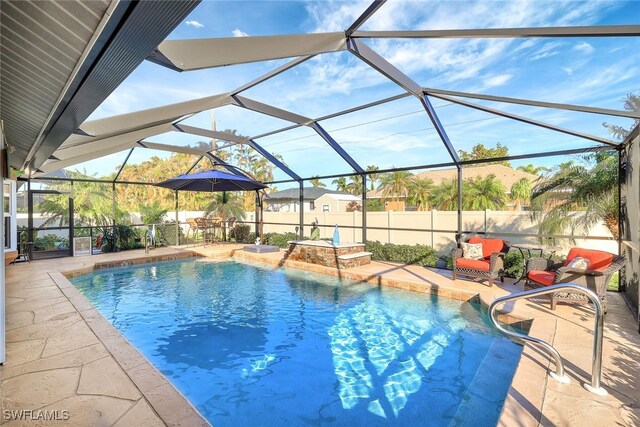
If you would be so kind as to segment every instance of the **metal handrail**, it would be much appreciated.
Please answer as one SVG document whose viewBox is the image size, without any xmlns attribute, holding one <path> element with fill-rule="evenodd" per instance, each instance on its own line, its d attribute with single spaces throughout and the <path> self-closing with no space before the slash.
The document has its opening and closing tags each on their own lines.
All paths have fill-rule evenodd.
<svg viewBox="0 0 640 427">
<path fill-rule="evenodd" d="M 595 308 L 595 318 L 594 337 L 592 359 L 592 371 L 591 384 L 585 383 L 583 385 L 588 391 L 601 396 L 607 395 L 607 391 L 600 385 L 602 364 L 603 333 L 604 321 L 604 311 L 600 299 L 595 292 L 582 286 L 574 284 L 559 284 L 546 287 L 542 289 L 536 289 L 497 298 L 493 301 L 489 307 L 490 320 L 495 327 L 506 335 L 516 339 L 522 343 L 529 342 L 539 345 L 554 357 L 556 368 L 556 372 L 550 372 L 550 376 L 559 381 L 565 383 L 570 383 L 569 377 L 565 374 L 563 361 L 558 351 L 552 346 L 543 340 L 513 331 L 508 330 L 499 324 L 495 316 L 498 305 L 510 301 L 553 293 L 564 290 L 569 290 L 588 296 L 593 303 Z"/>
</svg>

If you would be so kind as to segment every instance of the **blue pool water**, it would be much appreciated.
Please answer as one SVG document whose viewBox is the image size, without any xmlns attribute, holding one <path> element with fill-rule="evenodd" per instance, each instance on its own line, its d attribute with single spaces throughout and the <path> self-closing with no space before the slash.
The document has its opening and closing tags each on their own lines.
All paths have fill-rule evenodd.
<svg viewBox="0 0 640 427">
<path fill-rule="evenodd" d="M 228 262 L 219 263 L 185 260 L 98 271 L 71 281 L 132 344 L 138 348 L 194 405 L 215 426 L 267 426 L 332 425 L 355 426 L 398 425 L 406 426 L 495 425 L 521 351 L 520 347 L 494 332 L 478 309 L 471 304 L 418 293 L 360 283 L 349 283 L 309 273 Z"/>
</svg>

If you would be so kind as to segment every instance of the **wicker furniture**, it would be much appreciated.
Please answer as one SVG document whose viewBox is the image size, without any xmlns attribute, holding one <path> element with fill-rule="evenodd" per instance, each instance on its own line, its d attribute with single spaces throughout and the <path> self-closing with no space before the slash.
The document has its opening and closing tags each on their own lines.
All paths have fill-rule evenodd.
<svg viewBox="0 0 640 427">
<path fill-rule="evenodd" d="M 607 311 L 607 302 L 606 297 L 607 285 L 612 275 L 623 267 L 625 262 L 625 257 L 601 251 L 578 248 L 572 248 L 564 262 L 557 262 L 543 258 L 532 258 L 527 261 L 525 289 L 533 289 L 563 283 L 571 283 L 584 286 L 593 291 L 601 298 L 605 312 Z M 584 303 L 590 302 L 583 295 L 566 292 L 559 292 L 550 295 L 550 307 L 555 310 L 557 302 Z M 567 266 L 576 257 L 580 257 L 590 260 L 589 269 L 577 269 Z"/>
<path fill-rule="evenodd" d="M 473 244 L 481 243 L 483 246 L 483 259 L 475 260 L 463 258 L 463 252 L 462 248 L 457 248 L 452 251 L 453 265 L 452 277 L 455 281 L 458 275 L 462 275 L 482 278 L 487 279 L 488 286 L 492 286 L 495 279 L 500 278 L 501 282 L 504 282 L 504 257 L 509 248 L 509 242 L 499 239 L 488 239 L 475 236 L 470 238 L 467 242 Z"/>
</svg>

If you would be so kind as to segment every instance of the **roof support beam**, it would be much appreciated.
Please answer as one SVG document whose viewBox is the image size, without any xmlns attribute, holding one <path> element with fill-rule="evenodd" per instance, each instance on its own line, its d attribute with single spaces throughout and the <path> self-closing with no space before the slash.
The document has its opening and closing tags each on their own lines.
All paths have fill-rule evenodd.
<svg viewBox="0 0 640 427">
<path fill-rule="evenodd" d="M 83 123 L 80 127 L 82 131 L 95 136 L 91 137 L 72 136 L 65 141 L 65 144 L 70 143 L 72 144 L 98 140 L 109 137 L 162 124 L 168 124 L 185 116 L 218 107 L 224 106 L 232 103 L 229 94 L 219 94 L 194 100 L 167 105 L 92 121 Z"/>
<path fill-rule="evenodd" d="M 478 99 L 524 105 L 556 109 L 567 110 L 589 113 L 632 118 L 636 119 L 640 118 L 640 112 L 629 111 L 608 109 L 568 104 L 555 103 L 523 99 L 489 95 L 446 90 L 429 88 L 423 88 L 426 94 L 436 94 Z"/>
<path fill-rule="evenodd" d="M 358 38 L 419 38 L 423 39 L 436 38 L 510 38 L 535 37 L 631 37 L 640 35 L 640 25 L 620 25 L 616 26 L 584 26 L 550 27 L 510 28 L 468 29 L 444 30 L 387 31 L 356 31 L 350 36 Z"/>
<path fill-rule="evenodd" d="M 415 96 L 420 100 L 454 163 L 458 164 L 460 161 L 459 157 L 443 127 L 431 103 L 420 86 L 409 77 L 360 41 L 353 39 L 348 39 L 348 49 L 355 55 L 385 76 Z"/>
<path fill-rule="evenodd" d="M 436 113 L 434 108 L 429 99 L 428 96 L 423 94 L 421 98 L 421 102 L 434 126 L 443 143 L 454 163 L 458 164 L 460 163 L 460 159 L 457 152 L 453 146 L 449 138 Z"/>
<path fill-rule="evenodd" d="M 249 139 L 231 133 L 211 130 L 180 124 L 174 124 L 173 126 L 175 130 L 186 133 L 205 137 L 215 139 L 231 142 L 238 143 L 247 143 Z"/>
<path fill-rule="evenodd" d="M 130 150 L 121 166 L 115 176 L 113 180 L 114 184 L 116 182 L 124 169 L 130 157 L 133 153 L 135 149 L 135 147 Z"/>
<path fill-rule="evenodd" d="M 167 144 L 157 143 L 149 141 L 144 140 L 137 143 L 144 148 L 175 153 L 187 154 L 191 155 L 202 156 L 206 155 L 207 151 L 203 149 L 185 146 L 178 146 Z"/>
<path fill-rule="evenodd" d="M 137 141 L 128 141 L 121 144 L 107 147 L 84 154 L 79 155 L 52 162 L 46 162 L 38 168 L 43 172 L 47 173 L 70 166 L 102 157 L 132 148 L 137 145 Z"/>
<path fill-rule="evenodd" d="M 189 174 L 197 165 L 205 156 L 200 156 L 189 168 L 185 173 L 185 174 Z"/>
<path fill-rule="evenodd" d="M 387 0 L 374 0 L 370 6 L 362 13 L 346 31 L 346 35 L 350 36 L 368 20 Z"/>
<path fill-rule="evenodd" d="M 477 104 L 438 94 L 431 94 L 431 96 L 465 106 L 496 115 L 508 118 L 558 132 L 597 142 L 617 147 L 619 144 L 609 140 L 595 136 L 579 132 L 566 129 L 553 125 L 521 116 L 482 106 Z"/>
<path fill-rule="evenodd" d="M 109 137 L 104 139 L 92 140 L 82 143 L 66 144 L 60 147 L 55 153 L 56 157 L 63 159 L 74 157 L 78 155 L 91 155 L 94 150 L 99 150 L 106 147 L 120 145 L 129 142 L 136 142 L 148 137 L 172 131 L 171 124 L 164 124 Z"/>
<path fill-rule="evenodd" d="M 250 82 L 239 87 L 230 93 L 232 96 L 249 89 L 280 74 L 287 70 L 296 66 L 314 57 L 316 55 L 308 55 L 306 56 L 300 57 L 286 63 L 272 71 Z"/>
<path fill-rule="evenodd" d="M 218 67 L 246 63 L 320 54 L 345 50 L 346 46 L 346 35 L 342 32 L 267 36 L 240 37 L 174 40 L 164 40 L 158 47 L 155 53 L 146 59 L 175 70 L 186 71 Z"/>
<path fill-rule="evenodd" d="M 422 87 L 415 82 L 390 63 L 383 58 L 362 42 L 351 37 L 347 42 L 347 47 L 349 51 L 373 68 L 418 98 L 422 98 Z"/>
<path fill-rule="evenodd" d="M 289 176 L 295 180 L 301 183 L 302 178 L 290 169 L 285 164 L 263 148 L 253 140 L 249 140 L 248 145 L 272 163 L 279 168 Z"/>
<path fill-rule="evenodd" d="M 324 129 L 320 124 L 315 123 L 311 126 L 315 132 L 327 142 L 340 157 L 348 163 L 356 172 L 360 173 L 364 173 L 364 169 L 341 147 Z"/>
<path fill-rule="evenodd" d="M 317 122 L 326 120 L 362 110 L 386 103 L 405 98 L 412 94 L 406 92 L 401 94 L 389 97 L 351 108 L 314 119 L 313 122 Z M 296 124 L 254 136 L 250 139 L 256 139 L 265 137 L 297 128 L 301 126 Z"/>
<path fill-rule="evenodd" d="M 310 125 L 314 121 L 311 119 L 267 104 L 237 95 L 232 96 L 233 104 L 234 104 L 240 107 L 274 117 L 301 125 Z"/>
<path fill-rule="evenodd" d="M 242 173 L 236 168 L 226 162 L 219 157 L 209 152 L 205 155 L 215 164 L 218 164 L 224 167 L 230 172 L 235 175 L 242 176 L 247 176 Z"/>
</svg>

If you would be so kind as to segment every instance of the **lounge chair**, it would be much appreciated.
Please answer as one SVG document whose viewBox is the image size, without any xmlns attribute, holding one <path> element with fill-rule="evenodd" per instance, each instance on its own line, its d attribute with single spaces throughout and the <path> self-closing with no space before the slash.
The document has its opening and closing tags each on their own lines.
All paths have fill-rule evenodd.
<svg viewBox="0 0 640 427">
<path fill-rule="evenodd" d="M 604 311 L 607 311 L 606 291 L 608 283 L 614 273 L 620 270 L 624 265 L 626 257 L 602 251 L 573 247 L 563 262 L 557 262 L 543 258 L 532 258 L 527 261 L 525 289 L 541 288 L 562 283 L 570 283 L 584 286 L 593 291 L 598 295 L 603 304 Z M 551 309 L 555 310 L 557 302 L 588 303 L 589 299 L 582 294 L 567 292 L 551 293 L 550 302 Z M 577 256 L 588 260 L 588 267 L 584 269 L 575 268 L 569 265 Z"/>
<path fill-rule="evenodd" d="M 490 239 L 473 236 L 465 243 L 476 244 L 482 244 L 482 259 L 473 259 L 463 258 L 463 248 L 457 248 L 452 251 L 453 265 L 452 277 L 455 281 L 458 275 L 462 275 L 483 278 L 487 279 L 489 287 L 493 286 L 493 280 L 500 278 L 501 282 L 504 282 L 504 257 L 509 248 L 509 242 L 499 239 Z"/>
</svg>

